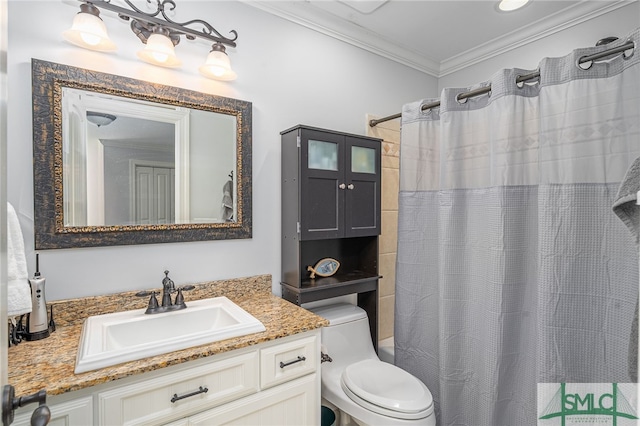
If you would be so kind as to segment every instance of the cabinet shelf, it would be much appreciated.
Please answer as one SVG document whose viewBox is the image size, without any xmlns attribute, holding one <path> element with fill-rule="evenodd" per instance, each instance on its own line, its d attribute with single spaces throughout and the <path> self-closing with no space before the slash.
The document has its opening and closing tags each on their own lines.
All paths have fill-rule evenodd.
<svg viewBox="0 0 640 426">
<path fill-rule="evenodd" d="M 281 283 L 282 293 L 282 297 L 287 300 L 298 305 L 319 300 L 351 294 L 363 294 L 367 293 L 373 295 L 376 300 L 377 296 L 378 281 L 381 277 L 381 275 L 357 271 L 341 274 L 337 274 L 331 277 L 325 277 L 313 279 L 306 279 L 301 281 L 299 286 L 293 286 L 284 282 Z"/>
<path fill-rule="evenodd" d="M 314 291 L 321 290 L 328 286 L 348 286 L 382 278 L 381 276 L 377 274 L 359 271 L 352 271 L 345 273 L 338 273 L 330 277 L 322 277 L 311 279 L 310 278 L 301 280 L 299 287 L 305 291 Z"/>
</svg>

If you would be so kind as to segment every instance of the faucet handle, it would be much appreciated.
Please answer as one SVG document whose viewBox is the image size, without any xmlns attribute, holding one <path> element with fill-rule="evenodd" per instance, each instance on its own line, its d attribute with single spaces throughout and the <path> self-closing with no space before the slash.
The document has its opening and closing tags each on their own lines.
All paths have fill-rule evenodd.
<svg viewBox="0 0 640 426">
<path fill-rule="evenodd" d="M 135 294 L 135 296 L 140 297 L 145 297 L 150 296 L 147 309 L 145 313 L 150 313 L 158 309 L 159 305 L 156 296 L 158 292 L 154 290 L 155 291 L 141 291 Z"/>
<path fill-rule="evenodd" d="M 186 305 L 184 301 L 184 297 L 182 293 L 183 291 L 187 291 L 192 290 L 196 287 L 192 285 L 185 285 L 177 288 L 177 293 L 176 298 L 174 304 L 180 307 L 178 308 L 182 309 L 186 308 Z"/>
</svg>

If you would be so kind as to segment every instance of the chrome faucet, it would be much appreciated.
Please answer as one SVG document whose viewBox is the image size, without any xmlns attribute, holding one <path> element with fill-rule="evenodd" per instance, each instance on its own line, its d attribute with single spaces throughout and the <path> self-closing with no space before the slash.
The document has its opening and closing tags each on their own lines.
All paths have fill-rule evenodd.
<svg viewBox="0 0 640 426">
<path fill-rule="evenodd" d="M 187 308 L 182 292 L 194 289 L 196 287 L 192 285 L 187 285 L 176 288 L 174 282 L 168 277 L 169 271 L 165 270 L 165 277 L 162 282 L 163 287 L 162 292 L 162 303 L 160 306 L 156 297 L 158 293 L 156 290 L 150 291 L 143 291 L 136 293 L 136 296 L 141 297 L 145 297 L 150 296 L 149 302 L 145 314 L 154 314 L 183 309 Z M 172 301 L 171 293 L 177 292 L 177 294 L 174 301 Z"/>
</svg>

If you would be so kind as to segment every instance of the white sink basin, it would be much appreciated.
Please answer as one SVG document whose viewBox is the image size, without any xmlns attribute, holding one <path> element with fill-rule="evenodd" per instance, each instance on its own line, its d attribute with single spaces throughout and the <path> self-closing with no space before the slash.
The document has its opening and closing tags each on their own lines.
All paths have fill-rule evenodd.
<svg viewBox="0 0 640 426">
<path fill-rule="evenodd" d="M 82 331 L 76 361 L 75 373 L 81 373 L 122 363 L 240 336 L 265 331 L 264 325 L 250 314 L 225 297 L 218 297 L 187 302 L 187 309 L 157 314 L 145 314 L 145 309 L 93 316 L 86 319 Z"/>
</svg>

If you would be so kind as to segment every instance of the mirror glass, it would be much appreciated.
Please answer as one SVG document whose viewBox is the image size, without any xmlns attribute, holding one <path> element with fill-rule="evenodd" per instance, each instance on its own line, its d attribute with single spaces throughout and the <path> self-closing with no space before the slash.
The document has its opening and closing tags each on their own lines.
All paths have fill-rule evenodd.
<svg viewBox="0 0 640 426">
<path fill-rule="evenodd" d="M 243 101 L 32 59 L 34 143 L 34 164 L 36 249 L 193 241 L 251 237 L 251 103 Z"/>
<path fill-rule="evenodd" d="M 235 116 L 137 100 L 111 95 L 62 87 L 62 141 L 64 226 L 96 226 L 189 223 L 215 223 L 234 222 L 236 210 L 234 176 L 236 172 Z"/>
</svg>

